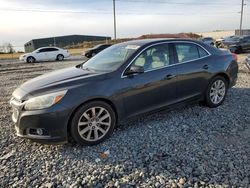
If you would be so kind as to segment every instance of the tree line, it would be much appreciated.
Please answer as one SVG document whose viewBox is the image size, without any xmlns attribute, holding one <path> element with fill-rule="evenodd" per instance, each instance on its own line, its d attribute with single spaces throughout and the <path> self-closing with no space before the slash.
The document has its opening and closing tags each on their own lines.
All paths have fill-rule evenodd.
<svg viewBox="0 0 250 188">
<path fill-rule="evenodd" d="M 12 44 L 8 42 L 4 43 L 0 46 L 0 53 L 14 53 L 15 51 Z"/>
</svg>

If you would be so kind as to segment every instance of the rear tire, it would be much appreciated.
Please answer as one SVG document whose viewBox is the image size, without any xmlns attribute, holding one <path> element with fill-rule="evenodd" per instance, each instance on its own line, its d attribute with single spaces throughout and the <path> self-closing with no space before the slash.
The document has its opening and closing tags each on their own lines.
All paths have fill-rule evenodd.
<svg viewBox="0 0 250 188">
<path fill-rule="evenodd" d="M 210 82 L 206 90 L 205 97 L 205 103 L 208 107 L 213 108 L 217 107 L 221 105 L 225 99 L 227 93 L 228 87 L 228 83 L 224 77 L 220 76 L 215 76 Z"/>
<path fill-rule="evenodd" d="M 30 56 L 26 58 L 26 62 L 29 63 L 35 63 L 36 59 L 34 57 Z"/>
<path fill-rule="evenodd" d="M 98 144 L 109 138 L 113 131 L 116 123 L 116 117 L 114 111 L 111 106 L 104 102 L 100 101 L 94 101 L 85 104 L 77 110 L 73 116 L 70 126 L 71 126 L 70 129 L 71 135 L 76 142 L 82 145 L 86 145 L 89 146 Z"/>
<path fill-rule="evenodd" d="M 63 61 L 64 60 L 64 56 L 62 54 L 58 54 L 60 55 L 57 55 L 57 60 L 59 61 Z"/>
</svg>

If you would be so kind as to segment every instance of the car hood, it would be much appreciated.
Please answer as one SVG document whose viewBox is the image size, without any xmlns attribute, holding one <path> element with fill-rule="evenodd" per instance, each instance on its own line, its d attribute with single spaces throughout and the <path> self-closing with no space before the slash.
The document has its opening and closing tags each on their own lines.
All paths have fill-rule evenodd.
<svg viewBox="0 0 250 188">
<path fill-rule="evenodd" d="M 23 84 L 13 92 L 13 96 L 19 100 L 23 100 L 31 95 L 38 95 L 42 93 L 51 92 L 55 90 L 60 90 L 76 87 L 80 85 L 83 85 L 85 83 L 81 80 L 86 78 L 86 81 L 90 78 L 94 76 L 100 75 L 100 73 L 84 70 L 80 68 L 74 67 L 69 68 L 63 69 L 42 75 L 32 79 L 28 81 Z"/>
<path fill-rule="evenodd" d="M 240 42 L 238 41 L 223 41 L 223 44 L 228 46 L 232 45 L 236 45 Z"/>
<path fill-rule="evenodd" d="M 22 54 L 21 57 L 23 57 L 31 55 L 33 53 L 24 53 L 26 54 Z"/>
</svg>

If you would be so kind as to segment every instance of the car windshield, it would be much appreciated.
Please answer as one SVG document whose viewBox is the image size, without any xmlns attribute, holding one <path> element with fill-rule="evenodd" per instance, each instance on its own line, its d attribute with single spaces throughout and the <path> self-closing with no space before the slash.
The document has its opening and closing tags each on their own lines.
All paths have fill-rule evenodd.
<svg viewBox="0 0 250 188">
<path fill-rule="evenodd" d="M 131 56 L 140 46 L 134 45 L 129 45 L 125 43 L 121 44 L 117 44 L 110 47 L 106 49 L 99 53 L 95 56 L 90 59 L 81 66 L 82 69 L 105 72 L 111 72 L 116 70 L 117 69 Z"/>
<path fill-rule="evenodd" d="M 40 52 L 38 51 L 42 48 L 39 48 L 33 51 L 33 53 L 35 53 Z"/>
<path fill-rule="evenodd" d="M 96 49 L 102 46 L 102 44 L 101 44 L 94 46 L 93 49 Z"/>
</svg>

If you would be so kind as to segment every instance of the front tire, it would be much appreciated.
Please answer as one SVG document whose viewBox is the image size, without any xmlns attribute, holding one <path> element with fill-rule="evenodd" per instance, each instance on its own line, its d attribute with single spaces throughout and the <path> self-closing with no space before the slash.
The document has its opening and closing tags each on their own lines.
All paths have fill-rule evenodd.
<svg viewBox="0 0 250 188">
<path fill-rule="evenodd" d="M 94 101 L 85 104 L 76 111 L 72 119 L 70 127 L 71 129 L 71 135 L 75 141 L 82 145 L 86 145 L 89 146 L 98 144 L 109 138 L 113 131 L 116 123 L 116 117 L 114 111 L 111 106 L 104 102 L 100 101 Z"/>
<path fill-rule="evenodd" d="M 64 56 L 62 54 L 58 54 L 60 55 L 57 55 L 57 60 L 59 61 L 63 61 L 64 60 Z"/>
<path fill-rule="evenodd" d="M 35 63 L 36 59 L 34 57 L 30 56 L 28 58 L 27 56 L 26 62 L 29 63 Z"/>
<path fill-rule="evenodd" d="M 210 107 L 210 108 L 214 108 L 220 106 L 223 102 L 225 99 L 228 88 L 228 83 L 224 77 L 220 76 L 217 76 L 213 78 L 209 84 L 205 94 L 205 101 L 206 105 Z"/>
</svg>

